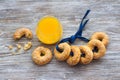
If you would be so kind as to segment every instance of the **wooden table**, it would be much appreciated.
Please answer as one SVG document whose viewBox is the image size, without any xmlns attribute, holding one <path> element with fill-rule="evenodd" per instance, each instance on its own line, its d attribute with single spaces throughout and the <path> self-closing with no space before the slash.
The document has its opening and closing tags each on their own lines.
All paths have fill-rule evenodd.
<svg viewBox="0 0 120 80">
<path fill-rule="evenodd" d="M 42 1 L 36 0 L 16 0 L 12 1 L 8 0 L 0 0 L 0 80 L 120 80 L 120 0 L 79 0 L 68 0 L 61 2 L 61 0 L 56 1 L 56 0 L 49 1 L 47 0 L 40 0 Z M 55 16 L 59 19 L 63 26 L 63 38 L 73 35 L 77 30 L 82 17 L 86 11 L 87 9 L 91 9 L 91 11 L 88 17 L 90 20 L 86 26 L 83 32 L 83 36 L 90 38 L 91 35 L 95 32 L 101 31 L 105 32 L 109 35 L 110 39 L 110 43 L 108 46 L 106 54 L 104 57 L 98 60 L 93 60 L 90 64 L 86 65 L 80 65 L 80 64 L 74 67 L 70 67 L 66 62 L 60 62 L 53 58 L 51 62 L 48 64 L 44 66 L 38 66 L 33 63 L 31 59 L 31 54 L 34 49 L 38 46 L 44 46 L 49 48 L 53 51 L 55 45 L 45 45 L 38 41 L 38 40 L 35 35 L 35 30 L 38 20 L 42 17 L 46 15 L 51 15 Z M 28 41 L 26 38 L 22 38 L 22 39 L 18 41 L 14 41 L 12 37 L 16 29 L 22 27 L 26 27 L 31 29 L 35 37 L 31 40 L 33 44 L 33 46 L 30 50 L 26 51 L 21 51 L 20 54 L 12 55 L 13 50 L 9 50 L 8 45 L 12 45 L 15 46 L 15 44 L 19 43 L 23 45 L 24 43 Z M 76 45 L 79 46 L 85 44 L 87 44 L 82 41 L 78 40 L 72 45 Z"/>
</svg>

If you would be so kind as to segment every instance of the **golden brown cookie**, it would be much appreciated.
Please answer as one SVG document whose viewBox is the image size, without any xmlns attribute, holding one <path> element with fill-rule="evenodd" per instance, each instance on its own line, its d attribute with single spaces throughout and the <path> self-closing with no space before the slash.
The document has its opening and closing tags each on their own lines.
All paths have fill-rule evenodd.
<svg viewBox="0 0 120 80">
<path fill-rule="evenodd" d="M 30 29 L 26 28 L 21 28 L 17 29 L 13 36 L 14 39 L 17 40 L 21 38 L 23 36 L 24 36 L 29 39 L 30 39 L 34 36 L 33 35 Z"/>
<path fill-rule="evenodd" d="M 94 59 L 98 59 L 104 56 L 106 51 L 106 49 L 103 43 L 100 41 L 96 39 L 93 39 L 88 42 L 88 46 L 93 52 L 93 57 Z"/>
<path fill-rule="evenodd" d="M 93 53 L 88 46 L 80 46 L 79 49 L 80 47 L 80 51 L 82 55 L 81 55 L 80 59 L 80 63 L 83 64 L 88 64 L 92 61 L 93 57 Z"/>
<path fill-rule="evenodd" d="M 93 39 L 97 39 L 101 41 L 102 41 L 102 43 L 106 46 L 107 46 L 109 42 L 109 38 L 107 34 L 103 32 L 95 32 L 91 37 L 91 41 Z"/>
<path fill-rule="evenodd" d="M 81 52 L 80 54 L 80 50 L 79 47 L 75 46 L 71 46 L 71 50 L 72 54 L 70 55 L 69 56 L 67 60 L 67 63 L 72 66 L 73 66 L 79 63 Z"/>
<path fill-rule="evenodd" d="M 64 61 L 69 57 L 71 50 L 71 48 L 69 44 L 65 42 L 66 43 L 61 43 L 57 46 L 62 50 L 64 51 L 61 52 L 57 51 L 55 47 L 54 51 L 54 54 L 56 59 L 60 61 Z"/>
<path fill-rule="evenodd" d="M 32 60 L 38 65 L 44 65 L 48 63 L 52 60 L 52 52 L 47 48 L 42 47 L 38 47 L 33 51 L 32 56 Z"/>
</svg>

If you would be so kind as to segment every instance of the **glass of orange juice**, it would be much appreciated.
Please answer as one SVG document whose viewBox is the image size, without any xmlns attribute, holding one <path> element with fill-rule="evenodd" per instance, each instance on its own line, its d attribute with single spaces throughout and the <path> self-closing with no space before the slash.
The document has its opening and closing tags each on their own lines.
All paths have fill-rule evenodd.
<svg viewBox="0 0 120 80">
<path fill-rule="evenodd" d="M 63 30 L 62 31 L 62 26 L 60 22 L 56 17 L 52 16 L 44 16 L 44 17 L 40 19 L 37 25 L 36 32 L 36 34 L 38 38 L 42 43 L 49 44 L 53 44 L 57 42 L 61 39 Z"/>
</svg>

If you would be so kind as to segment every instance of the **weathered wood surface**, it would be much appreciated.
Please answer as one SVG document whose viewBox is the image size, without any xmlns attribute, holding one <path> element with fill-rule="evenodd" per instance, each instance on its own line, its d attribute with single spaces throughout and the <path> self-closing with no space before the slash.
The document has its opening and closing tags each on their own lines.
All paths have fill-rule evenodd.
<svg viewBox="0 0 120 80">
<path fill-rule="evenodd" d="M 21 0 L 0 0 L 0 80 L 120 80 L 120 0 L 79 0 L 65 0 L 67 1 L 61 0 L 54 0 L 50 1 L 46 0 L 38 1 L 40 0 L 25 0 L 27 1 Z M 63 38 L 67 37 L 75 33 L 77 30 L 82 17 L 87 9 L 91 9 L 92 10 L 88 17 L 90 20 L 85 29 L 84 28 L 83 36 L 87 37 L 88 39 L 92 34 L 93 32 L 102 31 L 106 32 L 109 35 L 110 39 L 110 43 L 107 49 L 106 55 L 102 58 L 99 60 L 95 60 L 91 63 L 87 65 L 78 65 L 74 67 L 72 67 L 68 66 L 65 62 L 58 62 L 54 57 L 50 63 L 44 66 L 38 66 L 33 63 L 31 59 L 31 54 L 34 49 L 38 46 L 42 45 L 51 49 L 52 51 L 55 46 L 56 45 L 45 45 L 39 42 L 35 35 L 35 28 L 37 23 L 40 18 L 46 15 L 52 15 L 57 17 L 61 22 L 63 26 Z M 14 31 L 18 28 L 20 28 L 21 27 L 27 27 L 31 29 L 34 35 L 34 36 L 33 40 L 32 38 L 33 46 L 29 51 L 23 52 L 19 55 L 11 55 L 11 52 L 6 46 L 10 44 L 14 45 L 18 42 L 13 40 L 12 36 Z M 77 45 L 86 44 L 79 40 L 74 43 L 74 45 Z M 21 38 L 23 39 L 19 41 L 22 44 L 28 41 L 24 38 Z"/>
</svg>

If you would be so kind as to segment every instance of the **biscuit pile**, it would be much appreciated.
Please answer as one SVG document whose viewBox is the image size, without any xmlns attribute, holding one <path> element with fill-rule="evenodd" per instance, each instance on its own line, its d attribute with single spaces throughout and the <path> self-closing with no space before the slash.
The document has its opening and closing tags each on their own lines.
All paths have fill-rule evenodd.
<svg viewBox="0 0 120 80">
<path fill-rule="evenodd" d="M 54 50 L 54 54 L 56 59 L 60 61 L 65 61 L 70 65 L 72 66 L 77 64 L 79 63 L 83 64 L 87 64 L 91 62 L 94 59 L 98 59 L 104 56 L 106 51 L 106 47 L 109 42 L 109 39 L 106 33 L 102 32 L 96 32 L 91 36 L 90 40 L 82 36 L 83 29 L 89 20 L 90 19 L 86 19 L 87 15 L 89 14 L 90 10 L 87 10 L 81 21 L 78 31 L 73 35 L 72 36 L 61 40 L 58 44 Z M 88 42 L 87 45 L 83 45 L 79 47 L 75 46 L 70 46 L 67 42 L 71 43 L 72 44 L 76 39 L 80 39 L 86 42 Z"/>
<path fill-rule="evenodd" d="M 60 51 L 58 51 L 55 47 L 54 52 L 55 58 L 60 61 L 66 61 L 69 65 L 73 66 L 78 64 L 79 63 L 84 64 L 88 64 L 94 59 L 98 59 L 104 56 L 106 51 L 106 48 L 109 42 L 109 39 L 106 33 L 102 32 L 95 32 L 91 37 L 90 41 L 86 44 L 88 45 L 83 45 L 79 47 L 75 46 L 70 46 L 67 42 L 61 43 L 57 46 L 62 50 Z"/>
<path fill-rule="evenodd" d="M 7 46 L 11 52 L 12 55 L 20 54 L 24 51 L 25 51 L 29 50 L 32 46 L 32 42 L 30 41 L 26 42 L 28 43 L 24 43 L 24 45 L 23 45 L 18 42 L 18 43 L 14 45 L 15 44 L 9 45 Z M 19 40 L 24 36 L 28 39 L 32 39 L 33 35 L 31 30 L 27 28 L 20 28 L 16 30 L 13 35 L 13 39 L 17 41 L 18 40 Z"/>
</svg>

